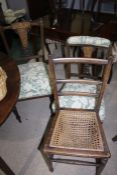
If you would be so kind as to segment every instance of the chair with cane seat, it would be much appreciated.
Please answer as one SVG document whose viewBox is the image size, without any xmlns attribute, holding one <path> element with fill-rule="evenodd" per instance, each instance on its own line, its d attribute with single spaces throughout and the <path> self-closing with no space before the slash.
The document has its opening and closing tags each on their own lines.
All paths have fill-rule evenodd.
<svg viewBox="0 0 117 175">
<path fill-rule="evenodd" d="M 40 150 L 48 166 L 50 171 L 53 171 L 53 167 L 52 162 L 57 162 L 73 164 L 78 165 L 85 165 L 96 166 L 96 175 L 100 175 L 110 156 L 110 151 L 109 151 L 104 132 L 99 116 L 99 111 L 101 102 L 108 80 L 113 60 L 111 56 L 108 60 L 104 60 L 92 58 L 89 59 L 85 58 L 65 58 L 49 59 L 49 63 L 50 81 L 52 87 L 52 91 L 54 95 L 56 109 L 55 113 L 50 120 L 48 124 L 47 129 L 40 145 Z M 72 63 L 76 64 L 81 63 L 87 63 L 98 65 L 100 64 L 104 66 L 103 72 L 101 80 L 87 79 L 78 79 L 69 78 L 67 79 L 63 77 L 59 78 L 56 72 L 56 67 L 59 64 L 70 64 Z M 60 99 L 64 96 L 78 96 L 91 97 L 95 98 L 94 104 L 96 108 L 92 109 L 87 109 L 69 108 L 65 108 L 60 106 Z M 67 84 L 67 83 L 78 84 L 82 84 L 82 86 L 86 84 L 90 85 L 94 85 L 97 87 L 95 92 L 79 92 L 74 90 L 70 91 L 60 91 L 60 85 Z M 88 161 L 84 158 L 94 158 L 95 162 Z"/>
</svg>

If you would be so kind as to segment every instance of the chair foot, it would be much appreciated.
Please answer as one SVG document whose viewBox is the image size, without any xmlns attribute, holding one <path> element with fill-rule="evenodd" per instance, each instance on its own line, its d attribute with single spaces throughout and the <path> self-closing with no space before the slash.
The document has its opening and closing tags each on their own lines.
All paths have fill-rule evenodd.
<svg viewBox="0 0 117 175">
<path fill-rule="evenodd" d="M 13 110 L 14 115 L 15 115 L 17 120 L 21 123 L 22 123 L 21 116 L 20 116 L 16 107 L 16 105 Z"/>
<path fill-rule="evenodd" d="M 1 156 L 0 158 L 0 170 L 1 168 L 3 172 L 7 175 L 15 175 L 15 174 L 6 163 L 2 158 Z"/>
<path fill-rule="evenodd" d="M 115 141 L 113 142 L 117 141 L 117 135 L 113 137 L 112 140 L 113 141 Z"/>
<path fill-rule="evenodd" d="M 107 163 L 108 159 L 107 158 L 104 158 L 100 159 L 96 159 L 96 163 L 98 164 L 96 167 L 96 175 L 100 175 Z"/>
<path fill-rule="evenodd" d="M 49 155 L 45 153 L 41 150 L 41 153 L 50 171 L 53 172 L 54 171 L 51 159 L 49 158 L 53 155 Z"/>
</svg>

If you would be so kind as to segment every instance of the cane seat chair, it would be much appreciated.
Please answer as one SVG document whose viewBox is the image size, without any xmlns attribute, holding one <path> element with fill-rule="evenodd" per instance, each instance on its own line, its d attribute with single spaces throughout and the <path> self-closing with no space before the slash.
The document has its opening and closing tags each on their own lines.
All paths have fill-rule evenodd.
<svg viewBox="0 0 117 175">
<path fill-rule="evenodd" d="M 100 174 L 107 162 L 110 156 L 110 152 L 108 148 L 102 125 L 99 116 L 99 110 L 101 102 L 104 92 L 105 88 L 106 88 L 113 59 L 111 57 L 107 60 L 103 60 L 92 58 L 89 59 L 85 58 L 59 58 L 55 59 L 49 59 L 49 63 L 50 81 L 52 86 L 52 90 L 55 99 L 56 109 L 55 115 L 53 115 L 47 127 L 47 129 L 40 145 L 40 150 L 48 166 L 50 171 L 53 171 L 53 167 L 52 162 L 57 162 L 73 164 L 78 165 L 89 165 L 96 166 L 96 175 Z M 65 64 L 68 63 L 68 64 L 75 63 L 84 63 L 97 64 L 95 65 L 101 64 L 104 66 L 102 80 L 86 79 L 73 79 L 60 78 L 56 73 L 56 67 L 59 64 Z M 60 97 L 65 95 L 66 96 L 85 96 L 83 97 L 91 96 L 95 97 L 95 110 L 89 109 L 81 109 L 61 108 L 60 103 Z M 74 91 L 60 92 L 60 84 L 62 85 L 63 83 L 68 84 L 66 83 L 85 84 L 93 85 L 97 86 L 97 91 L 88 93 L 86 92 L 78 92 Z M 97 161 L 94 162 L 83 160 L 80 158 L 93 158 Z M 76 159 L 76 157 L 81 159 Z M 75 157 L 75 159 L 72 158 Z"/>
<path fill-rule="evenodd" d="M 18 64 L 21 80 L 21 84 L 19 97 L 19 101 L 24 100 L 32 99 L 34 98 L 49 97 L 51 94 L 51 90 L 49 82 L 48 74 L 48 70 L 45 58 L 44 45 L 44 35 L 43 20 L 41 19 L 38 21 L 26 21 L 16 22 L 12 24 L 9 26 L 5 27 L 5 30 L 9 29 L 16 32 L 20 40 L 20 42 L 22 49 L 22 54 L 20 58 L 17 58 L 17 60 L 20 63 L 21 60 L 25 61 L 25 63 L 21 64 Z M 30 30 L 34 28 L 37 27 L 40 34 L 40 42 L 38 38 L 38 44 L 39 46 L 39 42 L 41 46 L 40 49 L 42 54 L 41 56 L 39 51 L 36 52 L 36 48 L 34 47 L 35 43 L 33 30 Z M 33 41 L 31 46 L 30 44 L 30 42 Z M 32 40 L 31 41 L 30 36 L 32 36 Z M 39 36 L 39 34 L 35 37 Z M 17 113 L 16 109 L 15 112 Z"/>
</svg>

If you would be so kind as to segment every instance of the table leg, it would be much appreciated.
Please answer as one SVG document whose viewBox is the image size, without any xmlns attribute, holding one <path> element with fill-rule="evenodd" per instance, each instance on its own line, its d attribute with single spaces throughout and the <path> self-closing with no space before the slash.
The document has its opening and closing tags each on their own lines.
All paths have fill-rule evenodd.
<svg viewBox="0 0 117 175">
<path fill-rule="evenodd" d="M 0 170 L 1 168 L 3 172 L 7 175 L 15 175 L 15 174 L 6 163 L 0 156 Z"/>
<path fill-rule="evenodd" d="M 115 141 L 113 142 L 117 141 L 117 135 L 113 137 L 112 140 L 113 141 Z"/>
<path fill-rule="evenodd" d="M 13 110 L 13 112 L 15 115 L 17 120 L 21 123 L 22 123 L 21 118 L 21 117 L 18 112 L 16 106 L 15 106 Z"/>
</svg>

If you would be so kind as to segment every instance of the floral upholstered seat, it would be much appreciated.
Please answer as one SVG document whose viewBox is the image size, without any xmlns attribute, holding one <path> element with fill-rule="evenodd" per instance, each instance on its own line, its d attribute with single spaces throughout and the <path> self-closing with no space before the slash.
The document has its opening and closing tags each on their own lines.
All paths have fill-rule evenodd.
<svg viewBox="0 0 117 175">
<path fill-rule="evenodd" d="M 85 44 L 88 45 L 86 44 L 91 45 L 103 47 L 109 47 L 111 43 L 110 40 L 109 40 L 105 38 L 98 37 L 84 36 L 71 36 L 73 37 L 69 37 L 67 40 L 67 43 L 71 45 L 71 44 L 76 45 L 76 44 L 85 45 Z"/>
<path fill-rule="evenodd" d="M 48 74 L 46 64 L 45 64 L 42 62 L 38 62 L 30 63 L 29 61 L 29 63 L 18 65 L 19 69 L 21 78 L 21 86 L 20 91 L 19 100 L 24 99 L 38 97 L 45 96 L 49 96 L 51 93 L 51 87 L 50 87 Z"/>
<path fill-rule="evenodd" d="M 33 63 L 28 63 L 20 65 L 19 64 L 19 69 L 21 77 L 21 87 L 20 91 L 19 100 L 22 99 L 29 98 L 27 97 L 33 98 L 39 96 L 47 96 L 51 94 L 51 87 L 49 82 L 48 71 L 46 66 L 45 68 L 45 64 L 41 62 L 35 62 Z M 76 108 L 93 109 L 95 100 L 93 97 L 67 96 L 63 96 L 65 97 L 60 97 L 60 105 L 61 107 L 72 108 Z M 82 92 L 85 91 L 95 93 L 96 89 L 96 86 L 92 85 L 74 84 L 74 85 L 70 83 L 68 84 L 66 84 L 62 90 L 63 91 L 78 91 Z M 101 120 L 104 120 L 105 114 L 104 102 L 103 101 L 100 110 L 100 114 Z"/>
<path fill-rule="evenodd" d="M 93 109 L 94 107 L 95 102 L 95 98 L 91 97 L 75 96 L 63 96 L 59 97 L 60 99 L 60 105 L 61 107 L 70 108 L 76 108 L 89 109 Z M 81 84 L 73 84 L 70 83 L 66 84 L 62 90 L 62 91 L 66 92 L 69 91 L 73 92 L 71 91 L 80 92 L 86 92 L 95 93 L 96 91 L 96 87 L 95 85 Z M 105 111 L 104 100 L 102 100 L 102 104 L 101 105 L 99 114 L 101 121 L 103 121 L 105 117 Z"/>
</svg>

